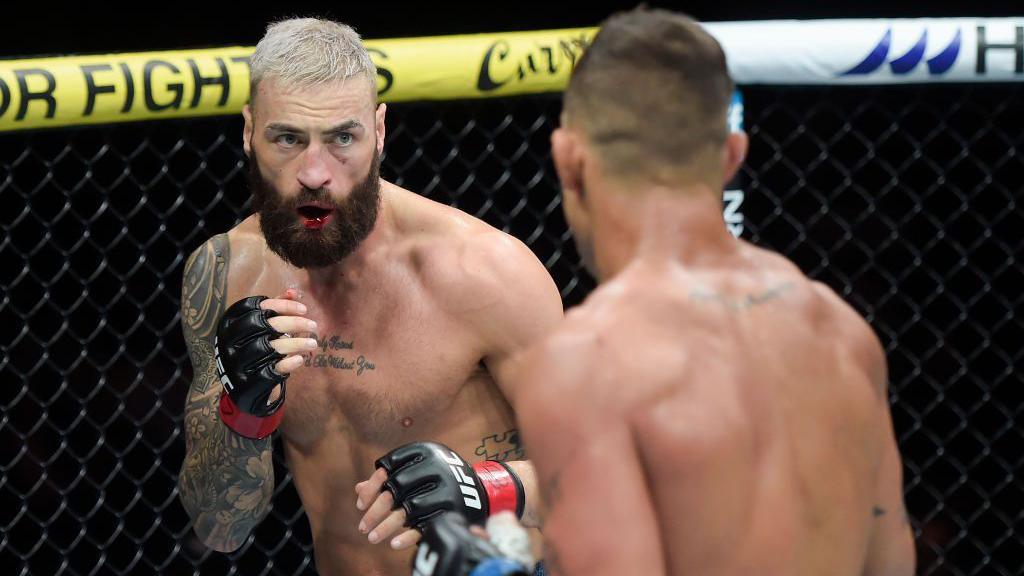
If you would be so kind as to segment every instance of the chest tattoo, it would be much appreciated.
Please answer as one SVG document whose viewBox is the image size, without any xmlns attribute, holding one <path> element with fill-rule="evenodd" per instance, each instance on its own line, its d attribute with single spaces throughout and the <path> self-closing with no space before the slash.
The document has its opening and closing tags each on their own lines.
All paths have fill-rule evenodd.
<svg viewBox="0 0 1024 576">
<path fill-rule="evenodd" d="M 319 351 L 307 355 L 304 362 L 306 367 L 350 371 L 355 372 L 356 376 L 361 376 L 368 371 L 373 371 L 377 368 L 375 363 L 364 355 L 354 353 L 355 343 L 352 339 L 346 340 L 337 334 L 325 335 L 314 335 L 310 336 L 315 338 L 319 346 Z"/>
</svg>

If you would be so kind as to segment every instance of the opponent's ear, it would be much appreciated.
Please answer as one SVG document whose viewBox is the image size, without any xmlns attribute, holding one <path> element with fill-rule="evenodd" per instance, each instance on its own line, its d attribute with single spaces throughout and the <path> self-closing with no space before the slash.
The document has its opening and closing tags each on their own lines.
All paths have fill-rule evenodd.
<svg viewBox="0 0 1024 576">
<path fill-rule="evenodd" d="M 583 197 L 583 157 L 583 146 L 578 135 L 567 128 L 558 128 L 552 132 L 551 140 L 553 161 L 563 190 L 563 195 L 570 195 L 582 202 L 586 200 Z"/>
<path fill-rule="evenodd" d="M 733 179 L 745 160 L 748 151 L 749 143 L 748 135 L 745 132 L 740 131 L 736 132 L 731 132 L 727 137 L 723 150 L 723 184 L 729 182 Z"/>
<path fill-rule="evenodd" d="M 387 107 L 385 103 L 380 103 L 377 108 L 375 114 L 376 145 L 378 154 L 382 154 L 386 131 L 385 120 Z"/>
<path fill-rule="evenodd" d="M 253 126 L 252 111 L 249 104 L 245 104 L 242 111 L 244 120 L 243 135 L 243 150 L 247 157 L 251 157 L 251 140 L 253 132 Z"/>
</svg>

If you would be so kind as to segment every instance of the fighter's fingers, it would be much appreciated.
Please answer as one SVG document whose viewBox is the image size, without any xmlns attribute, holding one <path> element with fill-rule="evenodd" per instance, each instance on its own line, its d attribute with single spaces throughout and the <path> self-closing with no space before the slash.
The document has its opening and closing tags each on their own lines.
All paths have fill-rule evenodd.
<svg viewBox="0 0 1024 576">
<path fill-rule="evenodd" d="M 361 511 L 365 510 L 378 496 L 381 492 L 382 487 L 387 478 L 387 472 L 382 468 L 377 468 L 368 480 L 361 482 L 356 485 L 357 500 L 356 505 L 357 509 Z"/>
<path fill-rule="evenodd" d="M 291 316 L 286 315 L 282 316 L 275 316 L 267 321 L 275 330 L 286 334 L 315 333 L 317 328 L 316 322 L 300 316 Z"/>
<path fill-rule="evenodd" d="M 370 543 L 375 544 L 390 538 L 401 532 L 405 531 L 404 525 L 406 519 L 406 515 L 404 509 L 397 509 L 388 514 L 377 526 L 371 529 L 367 537 Z"/>
<path fill-rule="evenodd" d="M 310 338 L 304 338 L 290 337 L 286 338 L 282 337 L 274 340 L 270 342 L 271 347 L 277 352 L 285 355 L 296 354 L 300 355 L 314 350 L 318 348 L 317 340 Z"/>
<path fill-rule="evenodd" d="M 296 288 L 288 288 L 282 292 L 282 294 L 276 297 L 280 299 L 295 300 L 301 299 L 301 296 L 299 292 Z"/>
<path fill-rule="evenodd" d="M 391 539 L 390 545 L 392 549 L 401 550 L 414 546 L 418 543 L 422 536 L 419 531 L 412 529 L 408 529 Z"/>
<path fill-rule="evenodd" d="M 375 500 L 370 505 L 360 522 L 358 527 L 361 532 L 368 533 L 374 530 L 391 514 L 394 509 L 394 500 L 390 492 L 381 492 Z M 404 510 L 402 510 L 403 520 L 404 523 Z"/>
<path fill-rule="evenodd" d="M 302 356 L 295 355 L 291 355 L 277 362 L 274 366 L 274 370 L 278 373 L 284 375 L 288 374 L 304 365 L 305 361 Z"/>
<path fill-rule="evenodd" d="M 308 313 L 307 307 L 301 303 L 291 299 L 274 298 L 264 300 L 260 303 L 260 307 L 265 310 L 273 310 L 279 315 L 301 316 Z"/>
</svg>

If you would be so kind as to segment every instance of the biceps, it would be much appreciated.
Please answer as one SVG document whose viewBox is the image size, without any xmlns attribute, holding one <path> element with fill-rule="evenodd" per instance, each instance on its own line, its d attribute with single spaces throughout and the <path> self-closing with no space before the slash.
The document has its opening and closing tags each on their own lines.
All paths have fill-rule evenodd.
<svg viewBox="0 0 1024 576">
<path fill-rule="evenodd" d="M 209 388 L 209 379 L 215 379 L 213 342 L 218 320 L 225 308 L 225 298 L 227 290 L 227 268 L 229 245 L 226 235 L 222 234 L 214 237 L 199 247 L 188 259 L 183 274 L 181 304 L 181 323 L 183 336 L 188 349 L 194 372 L 193 389 L 200 388 L 203 393 Z"/>
<path fill-rule="evenodd" d="M 506 304 L 488 328 L 490 335 L 487 339 L 493 344 L 484 361 L 499 386 L 507 396 L 512 392 L 509 387 L 522 353 L 530 346 L 542 340 L 558 323 L 562 318 L 561 301 L 557 291 L 546 291 L 534 289 L 527 299 L 518 306 Z M 510 296 L 505 300 L 512 301 L 516 297 Z"/>
<path fill-rule="evenodd" d="M 572 574 L 663 574 L 664 566 L 657 520 L 642 466 L 637 456 L 630 432 L 624 428 L 612 434 L 603 433 L 591 441 L 575 447 L 571 457 L 564 463 L 556 463 L 557 468 L 542 471 L 546 485 L 549 515 L 544 532 L 555 555 L 556 570 Z"/>
<path fill-rule="evenodd" d="M 220 234 L 210 239 L 195 250 L 186 263 L 183 273 L 181 304 L 181 319 L 182 333 L 187 347 L 193 370 L 193 379 L 187 395 L 184 420 L 187 450 L 191 450 L 196 441 L 209 435 L 217 424 L 217 402 L 220 390 L 214 367 L 214 335 L 218 320 L 225 307 L 224 301 L 227 291 L 227 272 L 230 250 L 227 234 Z"/>
</svg>

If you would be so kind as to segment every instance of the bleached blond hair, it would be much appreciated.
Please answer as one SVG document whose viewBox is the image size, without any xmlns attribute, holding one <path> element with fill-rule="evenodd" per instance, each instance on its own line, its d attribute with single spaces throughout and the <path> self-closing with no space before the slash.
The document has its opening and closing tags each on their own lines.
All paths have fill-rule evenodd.
<svg viewBox="0 0 1024 576">
<path fill-rule="evenodd" d="M 255 95 L 260 82 L 271 78 L 287 87 L 308 88 L 346 79 L 365 73 L 376 97 L 376 69 L 358 33 L 350 26 L 329 20 L 314 18 L 294 18 L 270 24 L 250 60 L 251 76 L 251 96 Z"/>
</svg>

